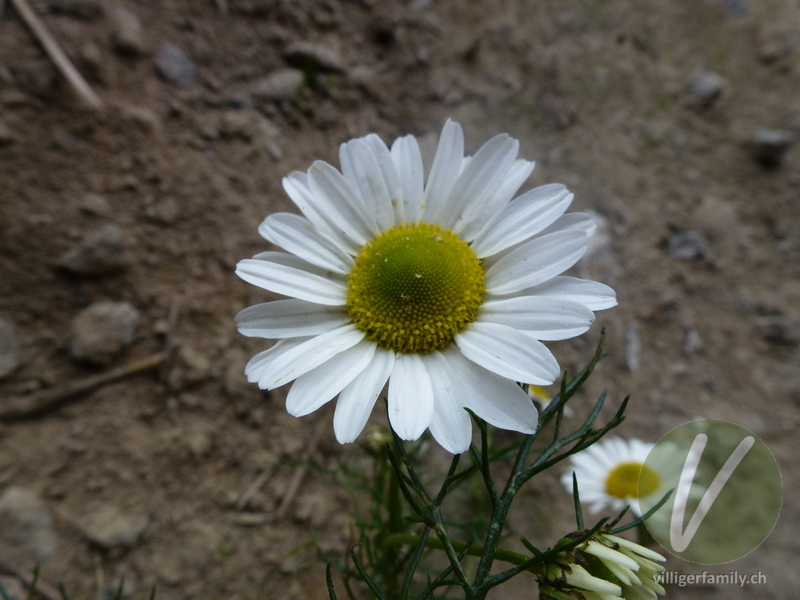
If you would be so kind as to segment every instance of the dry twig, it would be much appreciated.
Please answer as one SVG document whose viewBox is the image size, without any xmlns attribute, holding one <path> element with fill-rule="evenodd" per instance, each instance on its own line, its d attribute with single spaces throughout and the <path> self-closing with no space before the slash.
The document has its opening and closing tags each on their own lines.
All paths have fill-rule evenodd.
<svg viewBox="0 0 800 600">
<path fill-rule="evenodd" d="M 104 373 L 68 383 L 62 386 L 48 389 L 25 396 L 7 399 L 0 407 L 0 421 L 10 421 L 28 418 L 55 408 L 76 396 L 87 393 L 97 388 L 114 382 L 132 375 L 152 369 L 164 363 L 170 356 L 169 351 L 163 351 L 124 366 L 112 369 Z"/>
<path fill-rule="evenodd" d="M 263 470 L 262 472 L 250 486 L 240 497 L 236 504 L 235 509 L 238 513 L 244 510 L 255 495 L 266 483 L 272 476 L 276 470 L 276 466 L 273 465 Z"/>
<path fill-rule="evenodd" d="M 46 52 L 55 65 L 69 82 L 84 102 L 90 107 L 96 109 L 102 108 L 103 104 L 100 98 L 77 70 L 43 23 L 31 8 L 26 0 L 10 0 L 24 21 Z"/>
<path fill-rule="evenodd" d="M 283 497 L 277 512 L 278 519 L 282 520 L 286 515 L 298 491 L 307 470 L 307 465 L 308 461 L 315 452 L 323 433 L 328 425 L 328 421 L 325 415 L 321 415 L 308 446 L 304 453 L 301 465 L 296 469 Z"/>
</svg>

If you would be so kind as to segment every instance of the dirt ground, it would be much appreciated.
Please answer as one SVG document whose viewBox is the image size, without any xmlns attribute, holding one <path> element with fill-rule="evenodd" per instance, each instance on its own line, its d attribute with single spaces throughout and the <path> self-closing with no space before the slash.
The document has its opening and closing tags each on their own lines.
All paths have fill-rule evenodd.
<svg viewBox="0 0 800 600">
<path fill-rule="evenodd" d="M 55 70 L 8 1 L 0 20 L 0 318 L 1 414 L 18 399 L 140 361 L 174 347 L 170 359 L 28 418 L 0 420 L 0 493 L 20 521 L 0 531 L 0 565 L 43 563 L 41 575 L 48 584 L 64 583 L 72 598 L 103 598 L 124 577 L 127 598 L 146 598 L 155 583 L 159 600 L 210 597 L 230 600 L 327 598 L 315 547 L 341 555 L 351 544 L 353 501 L 331 472 L 342 459 L 358 460 L 360 448 L 335 443 L 329 409 L 295 420 L 283 410 L 284 389 L 264 394 L 244 381 L 243 365 L 265 342 L 240 337 L 232 321 L 239 309 L 270 297 L 235 277 L 235 262 L 268 248 L 255 230 L 267 213 L 293 209 L 281 186 L 281 177 L 320 158 L 336 164 L 339 143 L 375 131 L 388 141 L 411 132 L 430 150 L 447 116 L 464 124 L 469 152 L 494 133 L 507 132 L 521 140 L 521 156 L 538 162 L 527 186 L 562 181 L 577 195 L 573 208 L 593 211 L 601 224 L 595 244 L 576 272 L 614 286 L 620 301 L 582 338 L 550 345 L 563 366 L 573 372 L 587 361 L 604 325 L 610 354 L 574 407 L 579 417 L 604 387 L 611 392 L 607 417 L 626 393 L 634 396 L 620 434 L 655 441 L 668 430 L 697 416 L 733 420 L 762 437 L 784 473 L 783 511 L 774 532 L 758 550 L 716 572 L 764 573 L 766 585 L 669 587 L 670 598 L 791 598 L 800 585 L 797 432 L 800 425 L 800 147 L 783 148 L 800 130 L 800 5 L 790 0 L 670 0 L 662 2 L 579 0 L 410 0 L 128 0 L 37 0 L 31 4 L 104 102 L 103 110 L 87 109 Z M 553 473 L 526 490 L 509 524 L 512 540 L 522 535 L 547 547 L 572 527 L 570 504 Z M 109 345 L 87 350 L 74 340 L 73 322 L 83 309 L 103 300 L 129 304 L 115 313 L 124 325 Z M 534 577 L 522 574 L 493 598 L 532 598 Z M 316 464 L 284 505 L 285 497 L 313 439 Z M 673 558 L 669 567 L 690 574 L 704 569 Z M 432 445 L 426 454 L 438 466 L 447 457 Z"/>
</svg>

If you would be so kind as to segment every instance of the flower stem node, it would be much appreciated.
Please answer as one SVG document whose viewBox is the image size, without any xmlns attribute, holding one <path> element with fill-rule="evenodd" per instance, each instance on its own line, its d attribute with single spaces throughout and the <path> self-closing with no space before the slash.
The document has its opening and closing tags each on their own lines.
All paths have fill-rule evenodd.
<svg viewBox="0 0 800 600">
<path fill-rule="evenodd" d="M 665 570 L 660 563 L 665 561 L 664 557 L 640 545 L 608 533 L 599 532 L 587 541 L 570 550 L 559 554 L 536 570 L 540 586 L 540 598 L 560 600 L 572 599 L 587 600 L 655 600 L 658 594 L 665 594 L 665 590 L 656 580 L 658 574 Z M 584 532 L 575 532 L 558 544 L 569 542 L 571 538 L 578 537 Z"/>
</svg>

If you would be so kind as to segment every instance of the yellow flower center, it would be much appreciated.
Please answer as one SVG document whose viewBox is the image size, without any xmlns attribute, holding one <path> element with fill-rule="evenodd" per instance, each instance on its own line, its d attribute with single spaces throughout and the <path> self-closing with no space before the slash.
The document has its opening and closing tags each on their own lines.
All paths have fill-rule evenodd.
<svg viewBox="0 0 800 600">
<path fill-rule="evenodd" d="M 347 309 L 350 317 L 358 328 L 366 332 L 367 338 L 385 349 L 410 353 L 424 353 L 444 349 L 455 335 L 476 319 L 485 291 L 484 271 L 480 261 L 471 247 L 452 232 L 435 225 L 418 222 L 400 225 L 384 231 L 363 246 L 348 277 Z"/>
<path fill-rule="evenodd" d="M 611 496 L 622 499 L 631 497 L 636 498 L 647 496 L 657 490 L 660 485 L 660 478 L 653 470 L 639 462 L 628 462 L 617 465 L 608 475 L 605 482 L 606 492 Z"/>
</svg>

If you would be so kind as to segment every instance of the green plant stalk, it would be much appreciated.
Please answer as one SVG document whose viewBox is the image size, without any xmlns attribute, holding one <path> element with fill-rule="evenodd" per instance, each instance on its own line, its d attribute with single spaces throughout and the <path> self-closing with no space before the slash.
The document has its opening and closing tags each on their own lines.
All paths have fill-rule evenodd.
<svg viewBox="0 0 800 600">
<path fill-rule="evenodd" d="M 408 545 L 415 546 L 421 542 L 421 536 L 410 534 L 392 534 L 382 539 L 381 545 L 388 546 Z M 495 552 L 495 557 L 500 560 L 519 566 L 529 561 L 531 557 L 507 550 L 499 548 Z M 467 555 L 479 557 L 483 555 L 484 551 L 484 547 L 476 544 L 470 544 L 455 540 L 450 540 L 450 544 L 455 551 L 460 553 L 466 551 Z M 445 550 L 444 544 L 439 538 L 429 537 L 424 545 L 428 548 L 440 550 Z"/>
</svg>

